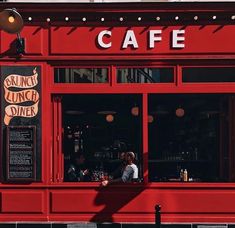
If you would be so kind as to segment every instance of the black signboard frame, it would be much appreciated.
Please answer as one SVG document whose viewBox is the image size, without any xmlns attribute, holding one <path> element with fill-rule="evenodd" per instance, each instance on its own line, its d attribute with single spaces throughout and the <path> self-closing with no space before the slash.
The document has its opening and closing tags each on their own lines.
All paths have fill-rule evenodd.
<svg viewBox="0 0 235 228">
<path fill-rule="evenodd" d="M 7 181 L 35 181 L 36 175 L 36 163 L 35 159 L 36 153 L 36 126 L 7 126 L 6 137 L 6 162 L 7 168 L 6 177 Z M 10 168 L 14 168 L 15 171 L 13 171 L 14 175 L 12 177 L 11 173 Z M 15 155 L 15 161 L 14 159 L 14 153 Z M 17 165 L 17 160 L 19 162 Z"/>
</svg>

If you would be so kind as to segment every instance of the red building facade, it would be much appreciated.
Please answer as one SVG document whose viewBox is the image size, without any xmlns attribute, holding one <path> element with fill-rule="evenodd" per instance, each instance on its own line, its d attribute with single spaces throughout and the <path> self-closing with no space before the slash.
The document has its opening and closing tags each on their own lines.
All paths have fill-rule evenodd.
<svg viewBox="0 0 235 228">
<path fill-rule="evenodd" d="M 129 223 L 154 223 L 155 205 L 160 204 L 162 208 L 162 223 L 235 223 L 235 209 L 233 200 L 235 191 L 235 148 L 234 144 L 235 124 L 234 118 L 235 106 L 234 94 L 235 90 L 235 47 L 234 43 L 235 29 L 235 3 L 143 3 L 127 4 L 1 4 L 1 8 L 17 8 L 25 22 L 21 35 L 25 42 L 25 53 L 17 54 L 15 36 L 1 31 L 1 163 L 1 181 L 0 185 L 1 201 L 0 221 L 55 222 L 106 222 Z M 119 183 L 101 187 L 100 180 L 111 175 L 121 152 L 130 150 L 136 154 L 139 171 L 139 181 L 134 183 Z M 73 157 L 80 152 L 84 154 L 90 174 L 88 180 L 76 181 L 67 178 L 69 164 Z M 180 175 L 181 170 L 187 172 L 187 176 L 182 179 Z"/>
</svg>

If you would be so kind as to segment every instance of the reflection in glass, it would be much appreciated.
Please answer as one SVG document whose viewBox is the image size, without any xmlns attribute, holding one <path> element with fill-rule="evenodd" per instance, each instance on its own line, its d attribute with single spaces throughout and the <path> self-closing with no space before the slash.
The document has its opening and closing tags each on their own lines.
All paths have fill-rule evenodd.
<svg viewBox="0 0 235 228">
<path fill-rule="evenodd" d="M 193 83 L 202 82 L 206 83 L 207 82 L 235 82 L 235 67 L 188 67 L 182 69 L 182 78 L 183 82 L 189 82 Z"/>
<path fill-rule="evenodd" d="M 174 72 L 173 68 L 118 68 L 117 71 L 117 82 L 120 83 L 169 83 L 174 82 Z"/>
<path fill-rule="evenodd" d="M 57 83 L 108 83 L 108 69 L 104 68 L 55 68 L 54 73 L 54 82 Z"/>
</svg>

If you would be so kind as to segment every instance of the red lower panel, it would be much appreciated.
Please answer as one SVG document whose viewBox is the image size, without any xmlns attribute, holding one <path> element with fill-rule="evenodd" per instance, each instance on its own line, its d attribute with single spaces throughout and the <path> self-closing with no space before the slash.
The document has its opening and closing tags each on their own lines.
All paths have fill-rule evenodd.
<svg viewBox="0 0 235 228">
<path fill-rule="evenodd" d="M 93 190 L 61 191 L 55 191 L 51 192 L 51 213 L 90 213 L 94 212 L 99 213 L 127 213 L 153 213 L 156 204 L 161 204 L 163 213 L 235 213 L 235 191 L 227 190 L 212 190 L 214 191 L 206 190 L 171 190 L 149 189 L 138 189 L 136 190 L 132 188 L 131 191 L 127 189 L 122 189 L 106 188 L 108 189 L 97 191 Z"/>
<path fill-rule="evenodd" d="M 0 221 L 56 221 L 115 222 L 138 222 L 136 223 L 147 222 L 154 223 L 155 215 L 155 204 L 161 204 L 162 208 L 162 222 L 182 223 L 185 222 L 190 223 L 211 222 L 226 222 L 235 223 L 235 191 L 232 189 L 168 189 L 133 187 L 113 187 L 104 188 L 91 187 L 71 189 L 65 188 L 45 190 L 24 190 L 20 189 L 2 190 L 1 199 L 1 206 Z"/>
<path fill-rule="evenodd" d="M 51 212 L 54 213 L 76 213 L 80 212 L 85 213 L 90 213 L 100 211 L 106 206 L 102 203 L 97 203 L 97 200 L 98 192 L 94 190 L 78 190 L 76 191 L 55 191 L 51 192 Z"/>
<path fill-rule="evenodd" d="M 18 190 L 12 191 L 14 190 L 10 190 L 6 191 L 2 191 L 2 199 L 1 212 L 4 213 L 43 213 L 44 209 L 44 192 L 40 191 L 22 191 Z"/>
</svg>

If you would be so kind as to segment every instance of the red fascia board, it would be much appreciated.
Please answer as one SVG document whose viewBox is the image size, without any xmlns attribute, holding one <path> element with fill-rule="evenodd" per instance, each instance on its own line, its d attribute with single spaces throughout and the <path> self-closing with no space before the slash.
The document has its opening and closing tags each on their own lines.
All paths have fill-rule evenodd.
<svg viewBox="0 0 235 228">
<path fill-rule="evenodd" d="M 33 13 L 37 12 L 41 13 L 48 12 L 64 13 L 77 12 L 93 12 L 91 13 L 98 12 L 137 12 L 167 12 L 165 13 L 177 12 L 228 12 L 226 11 L 234 12 L 235 2 L 212 2 L 214 3 L 206 2 L 201 3 L 197 2 L 185 2 L 187 3 L 179 2 L 155 2 L 139 3 L 136 2 L 132 3 L 72 3 L 0 3 L 0 9 L 11 8 L 15 8 L 21 12 L 29 12 Z"/>
</svg>

